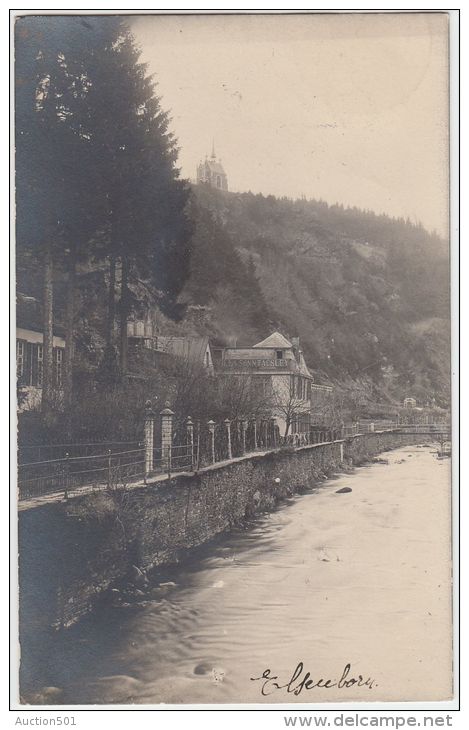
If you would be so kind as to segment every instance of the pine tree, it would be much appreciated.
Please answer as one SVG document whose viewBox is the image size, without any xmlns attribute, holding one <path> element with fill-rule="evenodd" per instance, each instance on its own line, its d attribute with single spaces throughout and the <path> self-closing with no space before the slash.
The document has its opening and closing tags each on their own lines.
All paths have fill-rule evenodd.
<svg viewBox="0 0 469 730">
<path fill-rule="evenodd" d="M 113 345 L 114 322 L 116 311 L 116 266 L 120 263 L 121 282 L 119 308 L 121 369 L 125 372 L 127 363 L 127 342 L 126 327 L 130 306 L 129 284 L 135 277 L 144 276 L 157 286 L 161 293 L 161 305 L 171 313 L 176 311 L 176 298 L 187 276 L 188 268 L 190 226 L 184 212 L 189 190 L 179 178 L 176 166 L 177 150 L 174 138 L 168 131 L 169 117 L 161 108 L 152 78 L 147 75 L 146 65 L 139 62 L 139 51 L 126 24 L 119 17 L 91 18 L 90 23 L 101 35 L 100 53 L 92 52 L 86 60 L 89 84 L 90 129 L 93 149 L 100 166 L 100 185 L 107 202 L 108 230 L 109 290 L 107 337 L 108 347 Z"/>
<path fill-rule="evenodd" d="M 29 250 L 34 260 L 43 266 L 43 383 L 42 406 L 46 413 L 50 412 L 53 386 L 53 275 L 54 265 L 62 244 L 62 217 L 66 208 L 65 197 L 68 182 L 64 166 L 65 156 L 69 141 L 69 120 L 71 113 L 70 81 L 62 48 L 63 43 L 61 18 L 53 17 L 46 19 L 29 16 L 19 19 L 16 26 L 16 88 L 17 240 L 20 250 Z"/>
<path fill-rule="evenodd" d="M 143 276 L 159 287 L 162 305 L 171 314 L 177 314 L 177 297 L 188 273 L 190 225 L 184 211 L 189 191 L 184 182 L 178 179 L 176 143 L 168 131 L 169 120 L 154 92 L 154 83 L 139 60 L 139 52 L 125 23 L 116 16 L 29 16 L 20 20 L 16 28 L 17 84 L 16 128 L 17 132 L 17 210 L 19 251 L 27 251 L 42 265 L 44 273 L 44 408 L 48 407 L 52 385 L 53 265 L 65 269 L 68 277 L 66 301 L 65 405 L 71 404 L 74 337 L 76 265 L 81 260 L 104 258 L 109 262 L 109 282 L 107 335 L 108 349 L 115 344 L 113 336 L 116 313 L 116 274 L 120 273 L 120 366 L 125 371 L 127 347 L 126 325 L 132 298 L 129 288 L 135 276 Z"/>
<path fill-rule="evenodd" d="M 77 261 L 86 256 L 88 240 L 102 223 L 102 204 L 98 196 L 95 159 L 91 148 L 87 100 L 89 85 L 84 60 L 82 37 L 85 29 L 79 17 L 43 16 L 27 16 L 19 20 L 16 28 L 17 88 L 16 100 L 17 160 L 17 225 L 19 249 L 32 252 L 34 258 L 42 263 L 44 275 L 44 295 L 43 395 L 42 400 L 43 411 L 49 411 L 53 384 L 53 269 L 58 267 L 68 271 L 68 279 L 65 321 L 66 326 L 64 376 L 65 405 L 70 407 L 72 394 L 72 370 L 74 346 L 74 315 L 75 273 Z M 93 43 L 94 37 L 85 34 L 89 43 Z"/>
</svg>

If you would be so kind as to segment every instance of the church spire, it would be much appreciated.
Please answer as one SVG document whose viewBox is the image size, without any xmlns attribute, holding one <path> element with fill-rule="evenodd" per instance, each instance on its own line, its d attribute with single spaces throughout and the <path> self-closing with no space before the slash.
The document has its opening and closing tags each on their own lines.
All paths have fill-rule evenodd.
<svg viewBox="0 0 469 730">
<path fill-rule="evenodd" d="M 208 184 L 219 189 L 227 191 L 228 187 L 227 176 L 220 159 L 217 160 L 216 156 L 214 138 L 212 138 L 212 147 L 211 156 L 205 155 L 205 161 L 197 166 L 197 183 Z"/>
</svg>

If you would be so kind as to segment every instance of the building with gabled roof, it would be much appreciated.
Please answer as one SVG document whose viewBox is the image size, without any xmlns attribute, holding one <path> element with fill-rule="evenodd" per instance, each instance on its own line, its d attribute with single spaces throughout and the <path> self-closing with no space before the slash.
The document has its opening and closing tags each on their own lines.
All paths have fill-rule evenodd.
<svg viewBox="0 0 469 730">
<path fill-rule="evenodd" d="M 208 336 L 162 336 L 158 335 L 156 338 L 156 350 L 168 353 L 186 362 L 205 368 L 209 373 L 213 373 L 213 360 Z"/>
<path fill-rule="evenodd" d="M 287 340 L 282 334 L 276 331 L 268 337 L 260 342 L 254 345 L 253 348 L 292 348 L 292 343 Z"/>
<path fill-rule="evenodd" d="M 292 342 L 279 332 L 273 332 L 270 336 L 250 347 L 231 347 L 223 349 L 216 363 L 216 368 L 223 373 L 239 377 L 249 377 L 255 380 L 270 406 L 272 415 L 276 420 L 282 434 L 296 437 L 309 432 L 311 425 L 312 392 L 325 387 L 314 384 L 314 379 L 306 364 L 298 338 L 293 338 Z"/>
<path fill-rule="evenodd" d="M 149 316 L 145 319 L 132 319 L 127 322 L 127 334 L 131 357 L 131 365 L 134 370 L 140 368 L 144 362 L 148 366 L 158 367 L 165 363 L 171 362 L 171 357 L 198 367 L 203 367 L 209 374 L 213 374 L 213 360 L 208 336 L 188 335 L 160 335 L 155 324 Z"/>
</svg>

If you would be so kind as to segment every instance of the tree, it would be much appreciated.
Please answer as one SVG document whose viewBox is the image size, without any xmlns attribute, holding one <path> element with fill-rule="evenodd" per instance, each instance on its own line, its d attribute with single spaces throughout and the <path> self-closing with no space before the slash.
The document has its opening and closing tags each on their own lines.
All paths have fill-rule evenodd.
<svg viewBox="0 0 469 730">
<path fill-rule="evenodd" d="M 178 179 L 176 143 L 168 131 L 169 116 L 161 110 L 152 79 L 147 74 L 128 28 L 118 16 L 28 16 L 18 21 L 16 37 L 17 75 L 17 197 L 18 249 L 43 266 L 44 344 L 43 408 L 49 408 L 52 387 L 53 291 L 54 268 L 67 272 L 65 315 L 66 332 L 65 371 L 65 405 L 70 411 L 74 354 L 76 269 L 78 262 L 105 258 L 109 263 L 109 281 L 107 334 L 108 350 L 115 344 L 113 336 L 116 313 L 116 274 L 120 273 L 120 369 L 126 371 L 127 351 L 126 325 L 132 299 L 129 283 L 142 274 L 159 287 L 162 306 L 177 314 L 176 299 L 188 272 L 190 225 L 184 213 L 188 192 L 185 182 Z"/>
<path fill-rule="evenodd" d="M 284 439 L 289 435 L 291 426 L 295 420 L 303 416 L 309 416 L 311 411 L 310 401 L 304 399 L 297 394 L 295 377 L 285 376 L 277 383 L 277 386 L 273 388 L 271 401 L 272 405 L 272 414 L 282 418 L 285 422 Z"/>
<path fill-rule="evenodd" d="M 19 251 L 29 251 L 34 261 L 43 265 L 43 383 L 42 406 L 46 413 L 50 410 L 53 384 L 53 289 L 54 263 L 62 252 L 64 239 L 64 218 L 70 209 L 67 196 L 73 185 L 69 177 L 68 154 L 72 154 L 77 137 L 70 125 L 77 99 L 80 95 L 80 82 L 73 72 L 64 48 L 67 44 L 63 18 L 57 16 L 43 17 L 25 16 L 16 22 L 16 134 L 17 240 Z"/>
<path fill-rule="evenodd" d="M 109 261 L 108 347 L 112 345 L 116 310 L 115 296 L 117 263 L 120 265 L 120 295 L 119 308 L 121 369 L 125 372 L 127 365 L 127 320 L 131 306 L 130 283 L 133 278 L 143 275 L 160 289 L 162 308 L 173 314 L 177 311 L 176 299 L 188 273 L 190 225 L 184 211 L 188 196 L 186 183 L 178 179 L 176 142 L 169 131 L 169 115 L 161 109 L 159 98 L 155 94 L 155 83 L 146 71 L 146 65 L 139 62 L 140 53 L 126 24 L 118 17 L 98 16 L 89 19 L 90 24 L 101 37 L 100 53 L 92 52 L 85 61 L 89 76 L 89 99 L 91 142 L 100 166 L 101 188 L 107 201 L 108 239 L 104 254 Z"/>
<path fill-rule="evenodd" d="M 336 386 L 331 393 L 319 394 L 316 403 L 312 405 L 312 415 L 316 426 L 337 429 L 341 427 L 349 416 L 350 410 L 348 406 L 348 402 L 343 388 Z"/>
<path fill-rule="evenodd" d="M 267 307 L 256 272 L 255 266 L 252 256 L 245 262 L 236 249 L 234 240 L 220 220 L 198 200 L 199 193 L 191 199 L 191 215 L 195 222 L 195 229 L 190 267 L 190 278 L 185 295 L 194 303 L 204 305 L 214 305 L 220 329 L 230 330 L 238 334 L 236 325 L 239 324 L 239 331 L 248 341 L 261 335 L 269 327 L 269 317 Z"/>
<path fill-rule="evenodd" d="M 228 418 L 234 420 L 258 419 L 270 417 L 272 409 L 272 400 L 269 394 L 265 393 L 263 389 L 259 387 L 259 379 L 245 374 L 232 374 L 228 375 L 218 374 L 214 391 L 214 416 L 221 418 Z"/>
</svg>

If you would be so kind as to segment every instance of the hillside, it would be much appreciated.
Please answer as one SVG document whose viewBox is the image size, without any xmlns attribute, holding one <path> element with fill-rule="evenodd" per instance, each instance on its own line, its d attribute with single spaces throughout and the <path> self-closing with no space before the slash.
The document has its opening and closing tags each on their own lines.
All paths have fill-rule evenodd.
<svg viewBox="0 0 469 730">
<path fill-rule="evenodd" d="M 269 196 L 223 192 L 205 185 L 194 186 L 188 214 L 193 223 L 189 277 L 179 298 L 185 315 L 175 322 L 158 307 L 161 296 L 148 278 L 140 274 L 130 284 L 132 294 L 131 313 L 141 317 L 150 309 L 158 331 L 164 334 L 205 334 L 216 344 L 251 345 L 275 329 L 290 337 L 299 335 L 307 362 L 319 382 L 330 382 L 367 393 L 372 400 L 394 402 L 413 394 L 421 404 L 433 401 L 446 408 L 450 399 L 449 286 L 448 247 L 446 242 L 409 222 L 314 201 L 279 199 Z M 76 298 L 75 368 L 87 370 L 100 364 L 104 351 L 108 280 L 107 265 L 87 259 L 79 267 Z M 18 290 L 42 300 L 42 272 L 24 255 L 18 257 Z M 56 323 L 64 322 L 67 279 L 61 267 L 56 265 L 54 288 Z"/>
<path fill-rule="evenodd" d="M 308 362 L 322 379 L 368 378 L 380 397 L 392 400 L 410 392 L 421 401 L 434 399 L 445 406 L 449 399 L 449 272 L 448 245 L 437 236 L 409 222 L 315 201 L 280 199 L 269 196 L 220 192 L 204 184 L 193 187 L 197 204 L 197 230 L 194 242 L 190 277 L 182 297 L 188 305 L 205 307 L 205 318 L 198 325 L 220 340 L 248 344 L 265 335 L 266 329 L 275 327 L 290 336 L 299 335 Z"/>
</svg>

